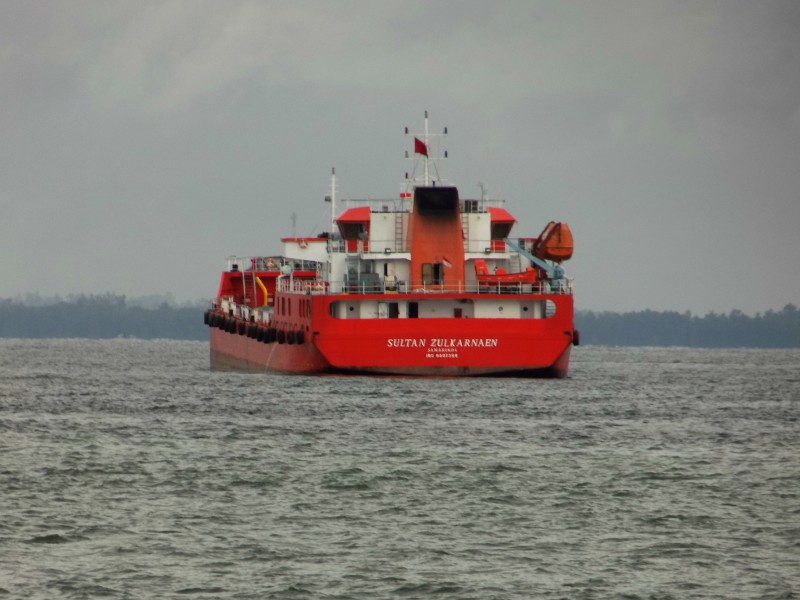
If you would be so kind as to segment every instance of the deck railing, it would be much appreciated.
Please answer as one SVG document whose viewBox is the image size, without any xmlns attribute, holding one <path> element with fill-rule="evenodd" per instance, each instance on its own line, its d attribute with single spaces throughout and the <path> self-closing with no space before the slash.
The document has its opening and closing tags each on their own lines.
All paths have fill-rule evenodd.
<svg viewBox="0 0 800 600">
<path fill-rule="evenodd" d="M 404 239 L 372 239 L 364 240 L 335 238 L 328 240 L 328 252 L 335 254 L 402 254 L 411 252 L 409 243 Z M 481 254 L 494 255 L 498 254 L 507 257 L 507 248 L 503 240 L 493 239 L 466 239 L 462 242 L 465 253 L 474 255 Z"/>
<path fill-rule="evenodd" d="M 277 282 L 278 291 L 289 293 L 308 294 L 351 294 L 356 295 L 409 294 L 512 294 L 570 295 L 574 292 L 572 279 L 552 281 L 541 281 L 533 283 L 513 282 L 500 283 L 458 282 L 447 284 L 426 284 L 412 285 L 404 281 L 349 282 L 341 281 L 328 282 L 320 280 L 297 279 L 289 277 L 280 277 Z"/>
<path fill-rule="evenodd" d="M 256 271 L 280 271 L 282 267 L 289 267 L 291 271 L 317 271 L 319 268 L 319 263 L 315 261 L 296 259 L 280 256 L 240 257 L 231 256 L 226 259 L 226 271 L 236 271 L 251 272 L 255 266 Z"/>
<path fill-rule="evenodd" d="M 407 294 L 448 294 L 459 293 L 487 295 L 508 294 L 572 295 L 572 280 L 566 279 L 554 282 L 537 282 L 533 284 L 511 283 L 500 285 L 495 284 L 487 285 L 474 282 L 455 285 L 423 285 L 411 287 L 405 282 L 398 282 L 394 285 L 388 285 L 384 282 L 379 285 L 352 284 L 347 285 L 343 282 L 324 282 L 320 280 L 294 279 L 288 276 L 282 276 L 277 281 L 278 290 L 285 293 L 308 294 L 314 295 L 330 293 L 345 295 L 385 295 L 389 297 Z M 246 322 L 269 325 L 271 321 L 272 309 L 265 307 L 254 308 L 241 304 L 237 304 L 232 296 L 224 296 L 211 301 L 211 309 L 220 311 L 226 315 Z"/>
</svg>

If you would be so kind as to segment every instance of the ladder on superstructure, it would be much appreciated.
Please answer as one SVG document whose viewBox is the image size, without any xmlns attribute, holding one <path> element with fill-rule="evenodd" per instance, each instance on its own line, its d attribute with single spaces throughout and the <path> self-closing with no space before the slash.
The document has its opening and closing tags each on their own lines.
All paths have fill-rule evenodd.
<svg viewBox="0 0 800 600">
<path fill-rule="evenodd" d="M 405 213 L 401 212 L 397 212 L 395 215 L 395 252 L 405 252 L 406 250 L 403 233 L 403 222 L 403 218 Z"/>
<path fill-rule="evenodd" d="M 462 228 L 462 232 L 464 243 L 464 252 L 471 252 L 470 244 L 471 240 L 470 236 L 469 215 L 471 213 L 463 212 L 461 214 Z"/>
</svg>

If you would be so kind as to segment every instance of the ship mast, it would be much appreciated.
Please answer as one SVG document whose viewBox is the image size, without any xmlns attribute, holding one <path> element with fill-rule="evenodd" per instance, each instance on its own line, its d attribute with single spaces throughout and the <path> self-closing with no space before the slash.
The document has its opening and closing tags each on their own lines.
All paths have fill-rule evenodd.
<svg viewBox="0 0 800 600">
<path fill-rule="evenodd" d="M 424 184 L 426 187 L 429 186 L 429 155 L 430 151 L 428 150 L 429 146 L 429 129 L 428 112 L 429 111 L 425 110 L 424 117 L 424 141 L 426 152 L 424 155 Z"/>
<path fill-rule="evenodd" d="M 335 225 L 335 205 L 336 201 L 335 197 L 336 191 L 336 181 L 335 168 L 332 168 L 330 187 L 331 209 L 331 231 L 330 235 L 332 235 L 334 231 Z"/>
<path fill-rule="evenodd" d="M 336 227 L 335 213 L 336 195 L 336 184 L 335 167 L 331 168 L 330 189 L 329 194 L 325 196 L 324 201 L 330 203 L 330 229 L 329 236 L 331 240 L 334 236 L 334 234 Z"/>
<path fill-rule="evenodd" d="M 428 111 L 424 111 L 424 128 L 422 134 L 412 134 L 414 137 L 414 156 L 409 156 L 409 152 L 406 150 L 406 158 L 417 161 L 421 155 L 423 162 L 423 174 L 421 183 L 426 187 L 436 184 L 436 181 L 441 181 L 437 167 L 438 161 L 444 158 L 448 158 L 448 152 L 445 150 L 442 155 L 433 155 L 431 145 L 431 138 L 437 138 L 448 134 L 448 130 L 446 126 L 441 134 L 437 134 L 430 133 Z M 418 180 L 412 171 L 411 178 L 406 172 L 406 188 L 412 188 Z M 411 134 L 407 126 L 404 131 L 406 135 Z M 433 168 L 434 174 L 431 173 L 431 167 Z"/>
</svg>

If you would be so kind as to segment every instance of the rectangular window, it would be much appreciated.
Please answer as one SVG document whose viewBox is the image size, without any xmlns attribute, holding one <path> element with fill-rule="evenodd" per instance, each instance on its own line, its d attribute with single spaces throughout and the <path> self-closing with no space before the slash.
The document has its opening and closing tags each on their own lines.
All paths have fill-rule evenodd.
<svg viewBox="0 0 800 600">
<path fill-rule="evenodd" d="M 388 304 L 388 314 L 389 318 L 398 318 L 399 316 L 399 306 L 397 302 L 393 302 Z"/>
<path fill-rule="evenodd" d="M 418 303 L 416 302 L 409 302 L 408 305 L 408 318 L 418 318 Z"/>
<path fill-rule="evenodd" d="M 443 265 L 440 263 L 434 263 L 433 268 L 434 283 L 440 286 L 443 282 Z"/>
<path fill-rule="evenodd" d="M 434 267 L 433 263 L 422 263 L 422 281 L 423 285 L 432 285 L 434 282 Z"/>
</svg>

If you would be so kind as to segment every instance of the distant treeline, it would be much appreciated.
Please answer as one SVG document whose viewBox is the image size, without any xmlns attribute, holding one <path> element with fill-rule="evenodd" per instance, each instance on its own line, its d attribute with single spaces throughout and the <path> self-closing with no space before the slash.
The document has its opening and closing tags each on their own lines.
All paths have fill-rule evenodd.
<svg viewBox="0 0 800 600">
<path fill-rule="evenodd" d="M 140 299 L 127 300 L 123 295 L 105 294 L 44 301 L 40 298 L 14 299 L 0 299 L 0 337 L 12 338 L 103 338 L 130 337 L 147 339 L 158 338 L 193 340 L 208 340 L 208 332 L 203 320 L 204 302 L 177 306 L 169 297 L 157 304 L 158 297 L 146 297 L 146 304 Z M 769 311 L 751 317 L 736 309 L 728 314 L 710 313 L 702 317 L 689 313 L 644 311 L 623 313 L 578 311 L 574 319 L 582 344 L 633 346 L 751 347 L 762 348 L 800 348 L 800 309 L 788 303 L 781 311 Z"/>
<path fill-rule="evenodd" d="M 580 332 L 581 343 L 620 346 L 679 346 L 712 348 L 733 347 L 776 348 L 800 348 L 800 312 L 794 304 L 787 304 L 780 312 L 770 311 L 750 317 L 736 309 L 726 315 L 712 312 L 702 317 L 689 313 L 644 311 L 623 313 L 578 311 L 575 316 L 575 326 Z"/>
<path fill-rule="evenodd" d="M 51 303 L 33 301 L 34 305 L 18 300 L 0 300 L 0 337 L 31 338 L 101 338 L 131 337 L 147 339 L 160 338 L 190 340 L 208 339 L 207 329 L 203 323 L 203 309 L 200 304 L 184 306 L 178 306 L 164 302 L 154 308 L 147 308 L 129 303 L 123 295 L 105 294 L 103 295 L 77 296 Z"/>
</svg>

